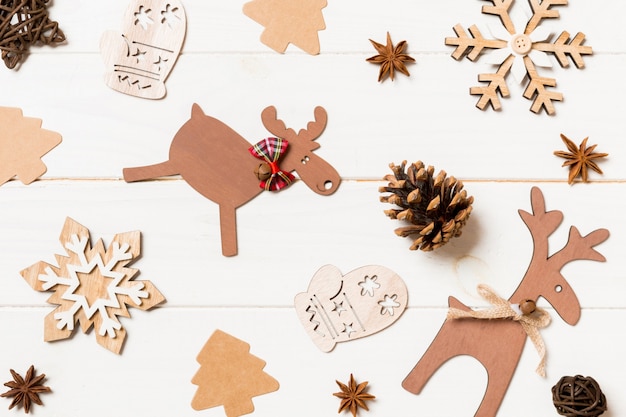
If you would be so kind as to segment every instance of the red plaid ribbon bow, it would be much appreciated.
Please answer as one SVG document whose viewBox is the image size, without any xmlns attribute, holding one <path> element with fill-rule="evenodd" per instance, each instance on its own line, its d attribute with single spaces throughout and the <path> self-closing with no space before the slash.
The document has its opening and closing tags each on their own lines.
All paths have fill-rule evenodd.
<svg viewBox="0 0 626 417">
<path fill-rule="evenodd" d="M 268 179 L 260 181 L 260 187 L 267 191 L 278 191 L 290 185 L 296 178 L 291 173 L 283 171 L 279 168 L 278 163 L 279 158 L 287 149 L 288 141 L 280 138 L 270 137 L 262 140 L 249 148 L 249 152 L 254 156 L 267 162 L 271 169 L 271 175 Z"/>
</svg>

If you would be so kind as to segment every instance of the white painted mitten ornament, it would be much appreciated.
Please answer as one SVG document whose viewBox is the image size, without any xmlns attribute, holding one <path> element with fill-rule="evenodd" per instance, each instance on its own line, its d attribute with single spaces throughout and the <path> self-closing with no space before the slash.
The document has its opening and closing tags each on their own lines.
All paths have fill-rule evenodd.
<svg viewBox="0 0 626 417">
<path fill-rule="evenodd" d="M 361 267 L 343 276 L 339 269 L 332 265 L 325 265 L 317 271 L 310 283 L 306 293 L 299 293 L 295 298 L 294 302 L 298 317 L 315 344 L 324 352 L 330 352 L 337 343 L 361 338 L 379 332 L 394 323 L 400 316 L 407 306 L 408 295 L 405 283 L 397 274 L 385 267 L 374 265 Z"/>
<path fill-rule="evenodd" d="M 100 50 L 106 65 L 105 82 L 111 88 L 123 93 L 143 98 L 160 99 L 166 95 L 165 81 L 180 54 L 186 31 L 186 16 L 181 2 L 177 0 L 131 0 L 124 17 L 124 27 L 121 33 L 116 31 L 108 31 L 103 34 L 100 44 Z"/>
</svg>

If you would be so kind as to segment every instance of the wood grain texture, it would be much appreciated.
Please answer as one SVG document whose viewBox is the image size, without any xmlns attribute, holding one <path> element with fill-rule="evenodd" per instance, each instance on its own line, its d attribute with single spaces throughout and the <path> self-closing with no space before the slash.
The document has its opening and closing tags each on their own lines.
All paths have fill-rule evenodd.
<svg viewBox="0 0 626 417">
<path fill-rule="evenodd" d="M 45 373 L 51 389 L 37 415 L 73 417 L 122 415 L 224 416 L 222 409 L 195 411 L 189 405 L 197 387 L 189 382 L 199 367 L 195 358 L 212 332 L 219 328 L 246 341 L 267 364 L 264 370 L 281 382 L 278 392 L 254 398 L 256 416 L 317 416 L 337 414 L 336 382 L 352 372 L 357 380 L 367 380 L 376 400 L 368 403 L 370 416 L 413 415 L 472 417 L 484 394 L 487 380 L 483 367 L 469 357 L 457 357 L 442 367 L 417 397 L 400 387 L 403 379 L 427 349 L 445 318 L 449 294 L 471 307 L 486 306 L 474 291 L 480 281 L 504 295 L 513 293 L 532 253 L 532 239 L 516 210 L 529 208 L 529 191 L 535 184 L 543 190 L 548 210 L 563 210 L 565 225 L 575 224 L 584 235 L 598 228 L 609 228 L 612 237 L 597 247 L 608 260 L 604 263 L 581 261 L 562 268 L 579 298 L 583 314 L 574 328 L 557 319 L 542 332 L 548 351 L 546 380 L 534 374 L 537 357 L 530 345 L 525 348 L 498 416 L 556 415 L 549 390 L 562 375 L 592 375 L 604 390 L 612 417 L 626 414 L 620 379 L 625 343 L 620 329 L 626 317 L 626 281 L 624 277 L 626 161 L 624 107 L 620 98 L 626 95 L 626 35 L 616 30 L 626 12 L 626 2 L 616 0 L 574 1 L 559 9 L 560 18 L 541 21 L 556 33 L 581 31 L 595 54 L 585 57 L 585 69 L 562 69 L 555 58 L 547 74 L 556 80 L 565 100 L 555 103 L 556 116 L 532 114 L 522 88 L 512 84 L 499 112 L 475 109 L 476 98 L 467 93 L 479 74 L 494 70 L 488 63 L 450 58 L 454 48 L 444 44 L 456 25 L 499 23 L 498 17 L 481 14 L 481 1 L 430 2 L 354 0 L 331 1 L 323 11 L 326 29 L 319 32 L 320 54 L 314 57 L 290 45 L 284 55 L 273 52 L 259 41 L 260 26 L 241 12 L 246 1 L 186 0 L 187 32 L 181 55 L 167 81 L 168 95 L 162 100 L 144 100 L 115 92 L 104 84 L 99 42 L 104 31 L 118 27 L 128 1 L 56 1 L 49 6 L 50 19 L 58 21 L 69 41 L 55 48 L 33 47 L 19 71 L 0 70 L 2 106 L 21 108 L 25 115 L 43 119 L 45 128 L 63 135 L 63 144 L 42 158 L 48 173 L 28 186 L 14 180 L 0 186 L 0 333 L 0 374 L 34 365 Z M 171 141 L 196 102 L 209 114 L 232 125 L 244 138 L 262 138 L 267 132 L 258 115 L 269 105 L 275 105 L 286 126 L 305 127 L 315 106 L 324 106 L 329 116 L 318 154 L 341 174 L 342 186 L 329 198 L 314 194 L 299 180 L 279 194 L 263 193 L 237 210 L 239 256 L 227 259 L 220 254 L 219 209 L 178 177 L 128 185 L 122 179 L 122 168 L 147 165 L 166 159 Z M 65 252 L 56 241 L 62 223 L 69 215 L 109 243 L 116 231 L 139 230 L 142 234 L 142 257 L 132 264 L 163 293 L 168 302 L 148 312 L 134 311 L 132 319 L 120 318 L 129 335 L 122 355 L 114 355 L 93 343 L 93 335 L 78 333 L 70 340 L 46 344 L 41 336 L 42 321 L 51 310 L 45 294 L 33 292 L 18 273 L 38 260 L 54 263 L 53 253 Z M 369 264 L 385 265 L 401 276 L 407 285 L 409 306 L 398 321 L 384 331 L 323 353 L 313 344 L 299 322 L 292 301 L 319 268 L 328 263 L 345 272 Z M 462 236 L 432 254 L 408 251 L 409 241 L 396 237 L 377 192 L 390 163 L 405 160 L 426 162 L 462 180 L 476 203 Z M 567 185 L 567 170 L 552 152 L 562 148 L 561 133 L 577 141 L 587 137 L 609 156 L 601 165 L 603 176 L 591 172 L 589 184 Z M 393 39 L 406 39 L 415 62 L 409 76 L 377 84 L 378 68 L 364 61 L 375 52 L 368 41 L 389 31 Z M 566 226 L 550 237 L 550 252 L 567 242 Z M 449 384 L 460 377 L 468 383 L 457 384 L 452 402 Z M 537 304 L 556 315 L 542 298 Z"/>
</svg>

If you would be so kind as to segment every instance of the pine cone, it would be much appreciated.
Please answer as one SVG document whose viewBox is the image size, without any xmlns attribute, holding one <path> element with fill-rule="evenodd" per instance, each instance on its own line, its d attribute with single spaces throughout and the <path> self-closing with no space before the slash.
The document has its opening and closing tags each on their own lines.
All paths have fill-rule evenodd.
<svg viewBox="0 0 626 417">
<path fill-rule="evenodd" d="M 397 228 L 394 232 L 399 236 L 418 235 L 411 246 L 411 250 L 431 251 L 444 245 L 453 237 L 460 236 L 462 228 L 468 219 L 472 209 L 473 197 L 468 197 L 461 181 L 453 177 L 447 177 L 446 171 L 441 171 L 433 178 L 434 168 L 431 166 L 425 167 L 421 160 L 411 164 L 405 172 L 406 160 L 399 167 L 391 162 L 390 167 L 395 175 L 389 174 L 383 178 L 389 182 L 388 186 L 379 188 L 379 192 L 389 192 L 393 194 L 380 197 L 380 201 L 396 205 L 401 208 L 385 210 L 385 214 L 392 219 L 404 220 L 413 224 Z"/>
</svg>

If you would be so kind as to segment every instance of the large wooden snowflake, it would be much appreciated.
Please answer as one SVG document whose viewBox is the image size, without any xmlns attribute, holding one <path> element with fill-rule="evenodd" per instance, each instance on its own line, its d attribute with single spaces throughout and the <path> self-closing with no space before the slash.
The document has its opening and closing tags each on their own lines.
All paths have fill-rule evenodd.
<svg viewBox="0 0 626 417">
<path fill-rule="evenodd" d="M 44 341 L 53 341 L 69 338 L 73 333 L 75 323 L 80 323 L 81 329 L 86 332 L 93 326 L 96 330 L 96 339 L 99 344 L 115 353 L 120 353 L 126 333 L 117 317 L 130 317 L 127 306 L 147 310 L 164 301 L 162 294 L 148 281 L 132 280 L 139 270 L 125 267 L 140 255 L 140 231 L 134 231 L 115 235 L 108 249 L 104 247 L 103 241 L 99 240 L 91 247 L 89 230 L 72 219 L 67 217 L 59 239 L 69 256 L 56 255 L 59 268 L 41 261 L 23 270 L 21 274 L 34 290 L 54 292 L 47 301 L 57 306 L 45 319 L 44 330 Z"/>
<path fill-rule="evenodd" d="M 531 111 L 538 113 L 543 109 L 550 115 L 555 113 L 553 101 L 562 101 L 563 95 L 551 88 L 556 86 L 556 79 L 538 75 L 537 67 L 551 67 L 552 63 L 549 54 L 554 55 L 562 67 L 568 67 L 570 58 L 579 69 L 584 67 L 583 55 L 592 55 L 592 47 L 583 45 L 586 36 L 580 31 L 572 39 L 568 32 L 564 31 L 553 41 L 551 32 L 538 26 L 544 18 L 559 18 L 559 12 L 551 7 L 567 5 L 568 0 L 524 0 L 516 2 L 512 0 L 481 0 L 492 3 L 482 7 L 482 13 L 499 16 L 502 26 L 491 25 L 481 31 L 476 25 L 469 26 L 469 36 L 460 24 L 453 26 L 457 37 L 447 37 L 444 44 L 457 47 L 452 54 L 453 59 L 459 60 L 465 56 L 474 62 L 483 54 L 488 63 L 498 65 L 496 73 L 479 74 L 478 80 L 488 84 L 470 88 L 470 94 L 481 96 L 476 106 L 483 110 L 490 104 L 494 110 L 499 110 L 501 106 L 499 97 L 509 97 L 509 90 L 505 79 L 510 72 L 519 84 L 527 82 L 523 95 L 526 99 L 533 100 Z M 524 10 L 530 5 L 529 16 Z M 484 37 L 488 32 L 492 38 Z"/>
</svg>

